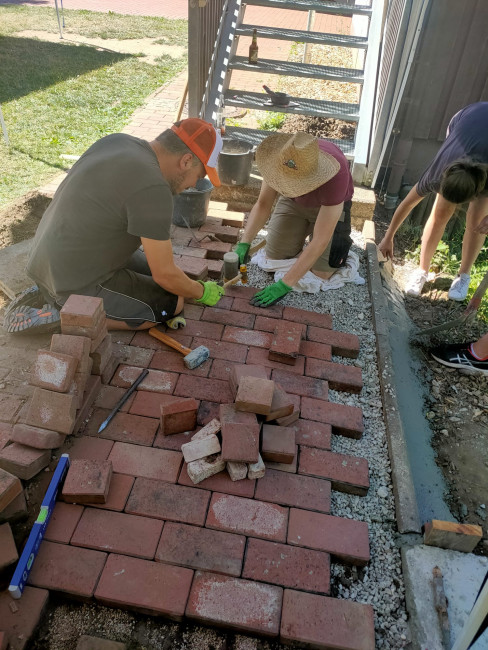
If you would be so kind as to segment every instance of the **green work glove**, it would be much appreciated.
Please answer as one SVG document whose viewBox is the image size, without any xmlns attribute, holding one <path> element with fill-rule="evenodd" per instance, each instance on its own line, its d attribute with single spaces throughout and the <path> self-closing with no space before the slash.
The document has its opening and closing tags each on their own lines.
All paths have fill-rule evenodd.
<svg viewBox="0 0 488 650">
<path fill-rule="evenodd" d="M 249 253 L 250 245 L 249 243 L 239 242 L 234 250 L 234 252 L 239 256 L 239 265 L 246 264 L 249 258 Z"/>
<path fill-rule="evenodd" d="M 198 282 L 204 287 L 204 291 L 202 297 L 196 300 L 196 302 L 211 306 L 215 305 L 225 293 L 225 289 L 221 286 L 216 283 L 211 281 L 203 282 L 199 280 Z"/>
<path fill-rule="evenodd" d="M 254 296 L 250 301 L 251 304 L 258 307 L 268 307 L 275 304 L 290 292 L 292 288 L 284 283 L 281 279 L 279 281 L 267 287 L 256 294 Z"/>
</svg>

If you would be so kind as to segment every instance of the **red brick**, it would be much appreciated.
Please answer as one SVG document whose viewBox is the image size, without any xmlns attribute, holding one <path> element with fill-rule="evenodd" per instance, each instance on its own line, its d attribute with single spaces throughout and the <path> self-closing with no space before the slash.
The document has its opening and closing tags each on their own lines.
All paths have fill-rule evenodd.
<svg viewBox="0 0 488 650">
<path fill-rule="evenodd" d="M 258 316 L 263 315 L 263 308 L 252 306 L 247 299 L 243 299 L 239 297 L 235 297 L 232 307 L 234 311 L 247 313 L 256 315 Z M 270 307 L 266 308 L 266 317 L 282 319 L 283 310 L 283 306 L 277 304 Z M 254 292 L 249 296 L 250 298 L 260 289 L 252 288 Z"/>
<path fill-rule="evenodd" d="M 8 650 L 9 644 L 7 633 L 8 632 L 2 631 L 0 631 L 0 650 Z"/>
<path fill-rule="evenodd" d="M 77 410 L 81 408 L 83 403 L 85 391 L 87 385 L 88 379 L 92 376 L 88 373 L 80 373 L 76 372 L 73 379 L 68 392 L 74 395 L 76 399 L 76 408 Z"/>
<path fill-rule="evenodd" d="M 287 398 L 291 401 L 293 406 L 293 410 L 291 414 L 287 416 L 283 416 L 275 419 L 274 421 L 277 425 L 282 426 L 293 426 L 298 419 L 300 414 L 300 408 L 301 400 L 300 396 L 292 394 L 287 394 Z"/>
<path fill-rule="evenodd" d="M 15 442 L 39 449 L 53 449 L 61 446 L 65 440 L 65 436 L 56 432 L 27 425 L 18 422 L 13 428 L 11 439 L 14 443 Z"/>
<path fill-rule="evenodd" d="M 215 359 L 222 359 L 236 363 L 245 363 L 248 352 L 247 346 L 223 341 L 215 341 L 210 339 L 195 337 L 192 342 L 192 349 L 202 345 L 208 348 L 210 352 L 210 358 Z"/>
<path fill-rule="evenodd" d="M 309 419 L 332 425 L 332 433 L 359 439 L 362 435 L 364 429 L 363 416 L 360 408 L 334 403 L 327 402 L 306 397 L 302 397 L 301 402 L 301 416 L 305 419 Z"/>
<path fill-rule="evenodd" d="M 26 419 L 26 424 L 43 428 L 65 434 L 70 434 L 73 432 L 76 414 L 76 396 L 72 394 L 59 393 L 39 388 L 35 388 L 28 413 Z"/>
<path fill-rule="evenodd" d="M 329 314 L 323 314 L 304 310 L 286 306 L 283 312 L 283 318 L 294 322 L 328 329 L 332 329 L 332 316 Z"/>
<path fill-rule="evenodd" d="M 100 375 L 100 379 L 102 384 L 108 384 L 111 380 L 119 364 L 120 360 L 118 356 L 113 356 L 107 364 Z"/>
<path fill-rule="evenodd" d="M 327 344 L 331 346 L 333 354 L 351 358 L 357 358 L 359 351 L 359 338 L 355 335 L 317 327 L 309 326 L 307 330 L 307 340 L 319 343 Z"/>
<path fill-rule="evenodd" d="M 13 420 L 16 414 L 24 403 L 23 399 L 18 396 L 3 392 L 0 395 L 0 416 L 1 420 L 8 422 Z"/>
<path fill-rule="evenodd" d="M 12 611 L 11 606 L 13 601 L 8 591 L 0 592 L 0 615 L 1 627 L 6 633 L 10 644 L 9 648 L 12 650 L 24 650 L 27 646 L 37 627 L 40 621 L 49 597 L 49 591 L 42 589 L 37 589 L 29 586 L 25 586 L 21 599 L 15 601 L 15 612 Z"/>
<path fill-rule="evenodd" d="M 284 594 L 280 634 L 280 640 L 286 644 L 298 644 L 319 650 L 328 650 L 332 648 L 340 648 L 344 650 L 374 650 L 375 646 L 374 613 L 372 606 L 343 599 L 339 599 L 296 591 L 285 590 Z"/>
<path fill-rule="evenodd" d="M 151 448 L 119 442 L 116 441 L 108 459 L 112 461 L 114 472 L 155 479 L 172 483 L 176 482 L 182 461 L 182 455 L 178 452 Z"/>
<path fill-rule="evenodd" d="M 203 249 L 207 251 L 207 259 L 223 259 L 223 254 L 232 250 L 232 244 L 225 242 L 207 242 L 206 240 L 201 242 L 191 241 L 190 243 L 190 247 Z"/>
<path fill-rule="evenodd" d="M 241 285 L 233 285 L 226 288 L 226 296 L 232 298 L 237 298 L 243 300 L 250 300 L 255 294 L 257 290 L 256 287 L 245 286 Z"/>
<path fill-rule="evenodd" d="M 145 446 L 152 446 L 158 426 L 158 421 L 152 418 L 124 413 L 117 413 L 104 430 L 98 435 L 98 429 L 101 423 L 101 416 L 105 414 L 99 409 L 96 419 L 93 416 L 85 430 L 85 435 L 93 435 L 112 440 L 137 444 Z"/>
<path fill-rule="evenodd" d="M 301 376 L 285 371 L 274 369 L 272 373 L 272 379 L 278 383 L 288 393 L 314 398 L 327 401 L 328 399 L 328 386 L 327 382 L 319 379 Z"/>
<path fill-rule="evenodd" d="M 219 417 L 220 404 L 215 402 L 205 401 L 201 401 L 199 409 L 197 415 L 197 422 L 199 426 L 205 426 L 209 422 L 215 418 Z"/>
<path fill-rule="evenodd" d="M 208 274 L 208 266 L 206 260 L 188 256 L 184 256 L 180 257 L 174 257 L 175 265 L 193 280 L 202 280 L 207 278 Z"/>
<path fill-rule="evenodd" d="M 142 478 L 137 478 L 128 500 L 125 510 L 128 513 L 161 519 L 203 526 L 210 497 L 210 492 L 179 485 L 172 485 L 164 482 Z"/>
<path fill-rule="evenodd" d="M 153 559 L 154 557 L 163 526 L 162 522 L 145 517 L 139 517 L 129 514 L 86 508 L 71 539 L 71 545 L 138 557 L 145 559 Z"/>
<path fill-rule="evenodd" d="M 26 499 L 23 491 L 21 491 L 20 494 L 11 501 L 7 507 L 0 511 L 0 523 L 9 522 L 13 523 L 27 518 L 28 515 Z"/>
<path fill-rule="evenodd" d="M 280 418 L 286 417 L 292 414 L 294 410 L 294 402 L 279 384 L 275 383 L 270 413 L 266 416 L 265 420 L 268 422 Z"/>
<path fill-rule="evenodd" d="M 294 459 L 292 463 L 280 463 L 269 461 L 267 461 L 266 466 L 268 468 L 288 473 L 296 474 L 297 470 L 298 450 L 298 446 L 296 446 L 296 450 Z"/>
<path fill-rule="evenodd" d="M 0 451 L 0 468 L 24 480 L 29 480 L 47 466 L 50 462 L 51 454 L 51 450 L 40 450 L 16 443 L 12 444 Z"/>
<path fill-rule="evenodd" d="M 114 356 L 117 356 L 120 360 L 119 362 L 124 364 L 143 368 L 148 367 L 154 354 L 154 350 L 143 347 L 139 347 L 134 344 L 128 345 L 116 345 L 114 351 Z M 179 340 L 178 332 L 171 335 Z"/>
<path fill-rule="evenodd" d="M 60 312 L 62 325 L 75 325 L 87 327 L 93 327 L 104 313 L 103 306 L 103 301 L 101 298 L 72 294 L 65 302 Z"/>
<path fill-rule="evenodd" d="M 295 457 L 295 452 L 296 448 L 295 441 L 295 432 L 293 428 L 264 424 L 262 431 L 261 454 L 264 461 L 269 461 L 281 463 L 292 463 Z"/>
<path fill-rule="evenodd" d="M 279 369 L 284 370 L 299 375 L 303 375 L 305 363 L 305 359 L 303 357 L 299 357 L 295 365 L 291 366 L 275 361 L 270 360 L 268 357 L 268 351 L 262 348 L 250 347 L 247 356 L 246 362 L 249 364 L 262 365 L 268 368 Z"/>
<path fill-rule="evenodd" d="M 101 375 L 103 370 L 107 365 L 111 358 L 112 354 L 112 336 L 108 333 L 104 338 L 100 344 L 90 355 L 93 361 L 92 373 L 96 375 Z"/>
<path fill-rule="evenodd" d="M 55 591 L 65 592 L 76 596 L 88 598 L 92 596 L 105 563 L 108 554 L 102 552 L 79 548 L 68 545 L 44 541 L 40 547 L 29 577 L 29 584 Z"/>
<path fill-rule="evenodd" d="M 215 574 L 196 572 L 186 610 L 186 617 L 208 624 L 223 626 L 243 632 L 248 632 L 265 636 L 278 636 L 282 598 L 282 588 Z"/>
<path fill-rule="evenodd" d="M 239 236 L 239 228 L 228 226 L 217 225 L 212 223 L 204 223 L 199 229 L 200 232 L 209 232 L 218 236 L 221 241 L 230 243 L 234 244 L 237 243 Z"/>
<path fill-rule="evenodd" d="M 262 501 L 267 501 L 290 507 L 313 510 L 329 514 L 330 507 L 331 483 L 325 480 L 288 473 L 267 468 L 265 476 L 257 482 L 255 498 Z"/>
<path fill-rule="evenodd" d="M 367 523 L 304 510 L 291 508 L 290 512 L 287 542 L 289 544 L 307 547 L 327 552 L 345 562 L 358 565 L 365 565 L 370 559 L 368 532 Z"/>
<path fill-rule="evenodd" d="M 129 410 L 131 414 L 160 419 L 161 413 L 161 406 L 166 405 L 178 400 L 178 398 L 171 395 L 146 391 L 136 391 L 135 397 Z"/>
<path fill-rule="evenodd" d="M 331 481 L 333 489 L 352 494 L 363 496 L 367 494 L 369 487 L 369 476 L 368 463 L 366 459 L 303 446 L 301 450 L 298 473 L 327 479 Z"/>
<path fill-rule="evenodd" d="M 155 560 L 169 564 L 173 564 L 195 569 L 234 576 L 240 576 L 245 548 L 245 537 L 238 535 L 181 524 L 167 522 L 164 526 L 163 532 L 156 553 Z"/>
<path fill-rule="evenodd" d="M 187 319 L 186 325 L 183 329 L 184 334 L 194 337 L 203 337 L 218 340 L 220 340 L 224 329 L 224 325 L 213 322 L 206 322 L 203 320 L 193 320 Z"/>
<path fill-rule="evenodd" d="M 213 309 L 226 310 L 230 310 L 232 307 L 233 302 L 233 298 L 226 295 L 223 295 L 220 299 L 218 303 L 218 307 L 216 307 Z M 227 288 L 226 290 L 226 294 L 227 294 L 228 290 Z"/>
<path fill-rule="evenodd" d="M 94 403 L 94 407 L 102 409 L 109 411 L 112 410 L 126 392 L 126 389 L 108 385 L 102 385 Z M 132 402 L 132 399 L 136 396 L 132 395 L 126 403 L 120 409 L 121 412 L 127 412 Z"/>
<path fill-rule="evenodd" d="M 116 511 L 123 511 L 134 482 L 134 477 L 127 475 L 113 473 L 112 476 L 106 502 L 103 504 L 90 504 L 92 508 L 97 508 Z"/>
<path fill-rule="evenodd" d="M 200 320 L 201 317 L 205 308 L 203 305 L 193 304 L 189 302 L 185 302 L 184 311 L 183 313 L 185 317 L 194 320 Z"/>
<path fill-rule="evenodd" d="M 232 394 L 230 388 L 227 383 L 221 380 L 211 380 L 206 378 L 196 377 L 189 375 L 180 375 L 177 385 L 174 392 L 174 396 L 189 397 L 193 397 L 198 400 L 204 400 L 222 403 L 227 403 L 232 401 Z"/>
<path fill-rule="evenodd" d="M 64 500 L 71 503 L 105 503 L 107 499 L 112 473 L 112 465 L 110 461 L 88 460 L 72 460 L 62 490 L 62 495 Z"/>
<path fill-rule="evenodd" d="M 229 325 L 244 328 L 252 329 L 255 321 L 255 316 L 248 314 L 236 313 L 227 309 L 223 309 L 219 307 L 206 307 L 201 317 L 203 321 L 206 321 L 214 323 L 219 323 L 223 325 Z"/>
<path fill-rule="evenodd" d="M 259 366 L 244 364 L 235 364 L 231 367 L 230 374 L 230 382 L 233 393 L 236 394 L 241 380 L 245 376 L 267 380 L 269 379 L 270 372 L 263 366 Z"/>
<path fill-rule="evenodd" d="M 254 426 L 247 426 L 240 423 L 232 422 L 222 422 L 221 434 L 222 438 L 222 460 L 228 461 L 246 463 L 248 462 L 253 463 L 258 461 L 259 455 L 259 432 L 260 428 L 258 423 Z"/>
<path fill-rule="evenodd" d="M 255 320 L 254 329 L 266 332 L 273 334 L 278 324 L 293 326 L 295 324 L 290 321 L 279 320 L 275 317 L 270 317 L 263 315 L 268 312 L 262 309 L 261 310 L 260 315 L 257 315 Z"/>
<path fill-rule="evenodd" d="M 321 359 L 325 361 L 331 361 L 332 353 L 332 349 L 330 345 L 322 344 L 309 341 L 303 341 L 302 339 L 300 346 L 299 353 L 305 357 L 312 357 L 317 359 Z"/>
<path fill-rule="evenodd" d="M 0 572 L 17 561 L 19 557 L 17 551 L 11 528 L 9 523 L 0 524 Z"/>
<path fill-rule="evenodd" d="M 212 497 L 205 527 L 244 534 L 253 537 L 258 537 L 285 542 L 288 516 L 288 509 L 277 505 L 239 497 L 215 493 Z"/>
<path fill-rule="evenodd" d="M 161 431 L 163 435 L 169 435 L 181 433 L 187 431 L 193 431 L 196 427 L 197 412 L 199 404 L 194 398 L 175 401 L 166 405 L 161 405 L 161 415 L 160 419 L 161 427 Z"/>
<path fill-rule="evenodd" d="M 289 324 L 284 321 L 279 321 L 275 327 L 269 351 L 269 359 L 281 362 L 291 365 L 295 365 L 299 352 L 300 344 L 305 332 L 305 326 L 293 323 Z"/>
<path fill-rule="evenodd" d="M 87 421 L 92 405 L 96 398 L 101 387 L 101 381 L 99 376 L 91 376 L 88 378 L 86 390 L 83 397 L 83 403 L 77 414 L 73 430 L 76 433 L 81 427 L 83 423 Z"/>
<path fill-rule="evenodd" d="M 112 334 L 114 344 L 124 344 L 129 345 L 133 339 L 135 335 L 135 331 L 113 331 Z"/>
<path fill-rule="evenodd" d="M 332 429 L 331 425 L 304 419 L 299 419 L 295 424 L 291 425 L 295 430 L 296 434 L 296 443 L 303 446 L 315 447 L 323 449 L 330 450 L 331 444 L 331 437 Z"/>
<path fill-rule="evenodd" d="M 257 331 L 250 329 L 245 329 L 241 327 L 226 326 L 222 337 L 222 341 L 241 344 L 244 345 L 264 348 L 269 349 L 271 344 L 272 336 L 268 333 Z"/>
<path fill-rule="evenodd" d="M 212 491 L 244 497 L 253 498 L 256 482 L 255 480 L 250 480 L 235 482 L 231 480 L 227 472 L 223 471 L 212 476 L 204 480 L 197 484 L 193 484 L 188 475 L 186 463 L 184 464 L 181 471 L 178 481 L 179 484 Z"/>
<path fill-rule="evenodd" d="M 301 548 L 258 539 L 249 539 L 246 554 L 242 577 L 261 582 L 265 582 L 281 586 L 326 594 L 330 592 L 330 556 L 324 552 Z"/>
<path fill-rule="evenodd" d="M 274 390 L 274 381 L 248 376 L 243 376 L 240 380 L 235 401 L 236 410 L 256 413 L 266 415 L 270 413 Z"/>
<path fill-rule="evenodd" d="M 329 387 L 334 390 L 355 393 L 360 393 L 363 385 L 361 369 L 354 366 L 347 366 L 336 363 L 328 362 L 312 358 L 306 360 L 305 375 L 328 381 Z"/>
<path fill-rule="evenodd" d="M 153 447 L 170 450 L 181 451 L 181 446 L 191 440 L 194 431 L 189 431 L 183 432 L 179 434 L 175 434 L 168 436 L 163 433 L 159 427 L 157 432 L 156 437 L 153 443 Z"/>
<path fill-rule="evenodd" d="M 176 620 L 182 620 L 194 572 L 188 569 L 120 555 L 110 555 L 95 592 L 95 598 L 108 605 L 116 606 L 138 611 L 145 614 L 166 616 Z"/>
<path fill-rule="evenodd" d="M 171 350 L 158 350 L 155 353 L 151 361 L 150 367 L 155 369 L 167 371 L 173 373 L 177 373 L 192 374 L 193 376 L 206 377 L 208 376 L 212 365 L 212 360 L 208 359 L 196 368 L 192 369 L 187 368 L 184 363 L 184 358 L 182 354 Z"/>
<path fill-rule="evenodd" d="M 70 446 L 65 445 L 61 451 L 69 454 L 71 460 L 80 459 L 101 460 L 105 460 L 108 458 L 114 444 L 114 441 L 90 437 L 84 437 L 82 438 L 74 439 L 72 444 Z"/>
<path fill-rule="evenodd" d="M 90 347 L 90 353 L 96 349 L 108 332 L 106 325 L 105 316 L 101 316 L 97 321 L 93 327 L 89 327 L 77 325 L 65 325 L 61 324 L 61 334 L 87 337 L 91 340 Z"/>
<path fill-rule="evenodd" d="M 84 509 L 82 505 L 69 504 L 58 501 L 55 505 L 54 509 L 44 535 L 44 539 L 53 542 L 65 544 L 69 544 L 72 535 L 80 519 Z"/>
<path fill-rule="evenodd" d="M 22 492 L 22 485 L 18 477 L 5 470 L 0 468 L 0 513 Z"/>
<path fill-rule="evenodd" d="M 77 359 L 71 356 L 45 350 L 39 350 L 36 359 L 31 377 L 30 383 L 35 386 L 49 390 L 63 393 L 68 391 L 74 378 L 78 363 Z"/>
<path fill-rule="evenodd" d="M 10 442 L 13 428 L 12 424 L 8 423 L 0 422 L 0 450 L 2 449 Z"/>
</svg>

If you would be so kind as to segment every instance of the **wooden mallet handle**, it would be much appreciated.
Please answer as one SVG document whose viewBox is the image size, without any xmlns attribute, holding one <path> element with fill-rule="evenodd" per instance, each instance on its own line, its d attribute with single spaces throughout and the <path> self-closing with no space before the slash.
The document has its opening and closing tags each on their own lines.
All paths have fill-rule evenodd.
<svg viewBox="0 0 488 650">
<path fill-rule="evenodd" d="M 153 327 L 149 329 L 149 334 L 165 344 L 181 353 L 185 356 L 189 354 L 192 350 L 184 346 L 179 342 L 162 332 L 156 327 Z"/>
</svg>

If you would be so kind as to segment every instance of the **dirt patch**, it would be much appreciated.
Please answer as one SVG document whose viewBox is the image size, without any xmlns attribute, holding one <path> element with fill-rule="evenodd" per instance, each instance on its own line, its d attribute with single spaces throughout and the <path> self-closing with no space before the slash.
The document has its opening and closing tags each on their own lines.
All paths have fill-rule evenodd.
<svg viewBox="0 0 488 650">
<path fill-rule="evenodd" d="M 0 210 L 0 248 L 4 248 L 33 237 L 35 233 L 40 220 L 51 201 L 51 199 L 35 191 L 33 191 Z"/>
<path fill-rule="evenodd" d="M 444 367 L 431 358 L 429 351 L 431 347 L 445 343 L 475 340 L 488 330 L 487 324 L 478 320 L 462 329 L 448 329 L 431 336 L 424 336 L 412 340 L 412 344 L 419 347 L 425 359 L 425 364 L 420 379 L 429 390 L 424 410 L 433 432 L 433 446 L 437 456 L 436 462 L 441 469 L 448 488 L 446 499 L 454 517 L 465 523 L 481 525 L 483 529 L 483 543 L 476 549 L 488 556 L 487 498 L 488 490 L 488 394 L 486 377 L 463 374 L 457 370 Z M 466 306 L 447 299 L 447 294 L 452 278 L 441 274 L 426 285 L 420 298 L 406 297 L 405 302 L 406 311 L 413 322 L 422 330 L 460 317 Z M 404 251 L 411 248 L 412 241 L 398 234 L 395 243 L 394 279 L 402 290 L 415 265 L 404 259 Z M 390 221 L 390 217 L 381 205 L 377 204 L 374 218 L 376 225 L 376 242 L 380 241 Z"/>
<path fill-rule="evenodd" d="M 351 140 L 355 137 L 356 123 L 352 122 L 348 122 L 332 118 L 308 117 L 296 115 L 288 115 L 283 125 L 281 130 L 286 132 L 293 133 L 299 131 L 303 131 L 320 138 L 342 139 Z"/>
</svg>

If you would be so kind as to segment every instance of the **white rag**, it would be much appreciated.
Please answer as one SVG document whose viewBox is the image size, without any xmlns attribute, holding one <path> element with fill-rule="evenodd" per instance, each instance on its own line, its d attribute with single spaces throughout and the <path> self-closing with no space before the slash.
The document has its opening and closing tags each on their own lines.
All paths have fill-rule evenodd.
<svg viewBox="0 0 488 650">
<path fill-rule="evenodd" d="M 321 279 L 310 271 L 303 276 L 293 288 L 293 290 L 298 292 L 317 293 L 320 291 L 326 291 L 343 287 L 347 283 L 354 283 L 358 285 L 363 285 L 366 281 L 359 275 L 359 258 L 357 254 L 350 250 L 344 267 L 339 268 L 328 280 Z M 274 278 L 275 282 L 283 278 L 286 273 L 293 265 L 296 262 L 297 258 L 282 260 L 268 259 L 263 247 L 251 258 L 251 263 L 268 272 L 275 272 Z"/>
</svg>

